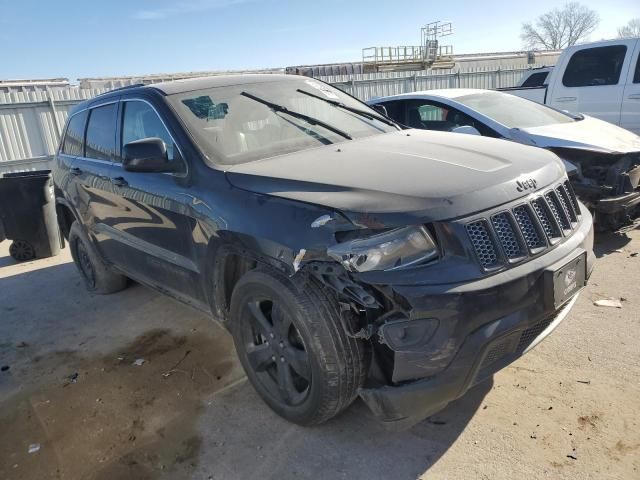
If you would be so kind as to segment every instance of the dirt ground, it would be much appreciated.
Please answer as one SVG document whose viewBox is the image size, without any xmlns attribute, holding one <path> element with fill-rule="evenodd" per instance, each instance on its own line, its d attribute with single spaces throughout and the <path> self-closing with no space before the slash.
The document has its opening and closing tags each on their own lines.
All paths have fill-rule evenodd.
<svg viewBox="0 0 640 480">
<path fill-rule="evenodd" d="M 245 381 L 228 334 L 210 318 L 138 285 L 112 296 L 92 296 L 83 289 L 67 250 L 57 257 L 16 265 L 8 255 L 8 241 L 0 246 L 0 479 L 136 479 L 285 479 L 289 478 L 410 479 L 515 479 L 640 479 L 640 229 L 624 235 L 608 235 L 598 242 L 598 265 L 589 285 L 564 323 L 534 350 L 433 417 L 405 432 L 391 433 L 376 423 L 360 400 L 339 417 L 317 428 L 307 429 L 289 424 L 270 412 Z M 622 299 L 622 309 L 595 307 L 593 301 L 603 298 Z"/>
</svg>

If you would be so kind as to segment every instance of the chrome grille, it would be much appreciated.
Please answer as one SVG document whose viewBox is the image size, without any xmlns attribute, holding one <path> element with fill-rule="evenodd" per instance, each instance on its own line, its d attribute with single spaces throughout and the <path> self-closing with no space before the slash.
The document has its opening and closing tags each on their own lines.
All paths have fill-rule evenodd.
<svg viewBox="0 0 640 480">
<path fill-rule="evenodd" d="M 548 189 L 529 201 L 484 218 L 476 219 L 465 225 L 467 233 L 479 262 L 485 270 L 493 270 L 507 264 L 524 259 L 530 255 L 536 255 L 550 248 L 565 237 L 570 236 L 578 224 L 580 216 L 579 205 L 569 182 L 565 181 Z"/>
<path fill-rule="evenodd" d="M 563 209 L 565 213 L 568 217 L 571 223 L 577 223 L 577 215 L 572 204 L 570 199 L 563 185 L 559 185 L 556 189 L 557 196 Z"/>
<path fill-rule="evenodd" d="M 568 195 L 571 203 L 577 216 L 580 217 L 580 208 L 575 194 L 571 185 L 569 181 L 568 180 L 563 183 L 564 188 Z"/>
<path fill-rule="evenodd" d="M 546 242 L 544 239 L 544 235 L 538 230 L 531 213 L 527 207 L 523 205 L 513 208 L 514 215 L 527 245 L 530 250 L 535 250 L 546 246 Z"/>
<path fill-rule="evenodd" d="M 566 214 L 562 208 L 555 191 L 549 191 L 544 196 L 558 225 L 560 225 L 563 230 L 571 230 L 571 226 Z"/>
<path fill-rule="evenodd" d="M 502 212 L 492 217 L 493 226 L 506 257 L 513 260 L 525 256 L 526 252 L 521 240 L 515 229 L 509 214 L 505 212 Z"/>
<path fill-rule="evenodd" d="M 478 258 L 482 266 L 486 269 L 492 268 L 498 265 L 498 256 L 496 248 L 489 232 L 488 223 L 484 219 L 467 225 L 466 228 Z"/>
<path fill-rule="evenodd" d="M 538 218 L 547 237 L 551 239 L 556 239 L 561 237 L 561 234 L 557 225 L 551 217 L 549 208 L 543 198 L 539 198 L 534 200 L 533 200 L 531 204 Z"/>
</svg>

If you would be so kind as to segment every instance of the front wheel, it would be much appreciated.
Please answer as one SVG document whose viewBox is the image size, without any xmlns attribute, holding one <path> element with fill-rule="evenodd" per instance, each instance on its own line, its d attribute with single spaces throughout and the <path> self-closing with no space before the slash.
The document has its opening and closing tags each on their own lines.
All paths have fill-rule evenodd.
<svg viewBox="0 0 640 480">
<path fill-rule="evenodd" d="M 278 414 L 289 421 L 303 425 L 319 424 L 333 417 L 352 403 L 365 379 L 368 367 L 368 350 L 362 341 L 348 337 L 341 323 L 338 302 L 321 285 L 310 279 L 300 283 L 270 268 L 262 267 L 247 273 L 240 279 L 233 292 L 231 302 L 230 328 L 239 358 L 252 385 L 267 404 Z"/>
</svg>

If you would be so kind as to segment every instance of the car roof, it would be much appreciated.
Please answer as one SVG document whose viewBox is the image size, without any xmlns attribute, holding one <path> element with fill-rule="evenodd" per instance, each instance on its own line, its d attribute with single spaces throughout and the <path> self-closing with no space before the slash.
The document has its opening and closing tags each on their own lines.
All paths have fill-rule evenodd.
<svg viewBox="0 0 640 480">
<path fill-rule="evenodd" d="M 437 89 L 405 93 L 387 97 L 381 97 L 372 99 L 370 100 L 376 102 L 385 99 L 396 99 L 410 97 L 419 97 L 423 96 L 428 97 L 439 97 L 453 99 L 472 94 L 480 94 L 494 91 L 483 89 L 459 88 L 454 89 Z"/>
<path fill-rule="evenodd" d="M 82 102 L 72 107 L 69 113 L 73 114 L 81 110 L 95 106 L 113 97 L 117 97 L 123 94 L 127 94 L 145 92 L 158 92 L 162 95 L 170 95 L 203 89 L 235 85 L 241 85 L 280 81 L 290 81 L 310 78 L 296 75 L 274 74 L 236 74 L 234 75 L 221 75 L 190 78 L 150 84 L 138 84 L 130 85 L 114 89 Z"/>
<path fill-rule="evenodd" d="M 203 89 L 235 85 L 251 84 L 269 82 L 282 81 L 302 78 L 300 76 L 279 74 L 239 74 L 235 75 L 220 75 L 204 77 L 198 77 L 151 84 L 144 88 L 153 88 L 161 92 L 166 95 L 170 95 Z"/>
</svg>

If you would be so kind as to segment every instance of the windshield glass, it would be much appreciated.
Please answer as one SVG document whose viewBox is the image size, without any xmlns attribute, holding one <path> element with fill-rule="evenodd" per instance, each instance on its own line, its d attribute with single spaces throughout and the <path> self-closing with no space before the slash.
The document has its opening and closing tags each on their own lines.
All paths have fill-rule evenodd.
<svg viewBox="0 0 640 480">
<path fill-rule="evenodd" d="M 537 103 L 512 95 L 496 92 L 487 92 L 457 97 L 456 101 L 496 121 L 509 128 L 526 128 L 572 122 L 577 121 L 574 117 Z"/>
<path fill-rule="evenodd" d="M 377 115 L 375 111 L 335 88 L 311 79 L 293 77 L 285 79 L 279 78 L 272 81 L 223 86 L 175 94 L 166 97 L 210 161 L 215 164 L 231 165 L 321 146 L 348 141 L 348 136 L 354 139 L 394 131 L 394 127 L 375 119 L 367 118 L 298 91 L 302 90 L 333 101 Z M 288 109 L 290 113 L 265 105 L 257 100 L 263 100 Z"/>
</svg>

